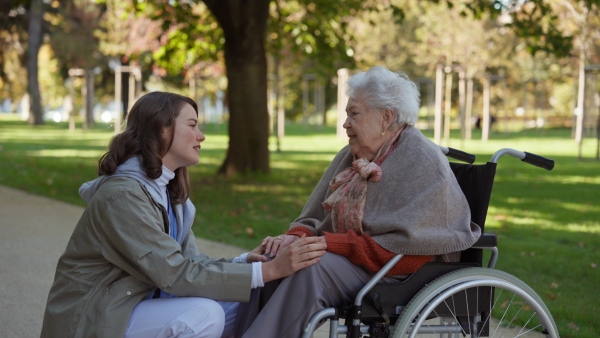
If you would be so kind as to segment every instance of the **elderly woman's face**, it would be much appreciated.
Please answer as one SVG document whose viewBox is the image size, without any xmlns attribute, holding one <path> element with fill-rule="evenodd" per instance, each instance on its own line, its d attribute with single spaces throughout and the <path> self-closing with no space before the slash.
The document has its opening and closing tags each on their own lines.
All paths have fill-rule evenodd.
<svg viewBox="0 0 600 338">
<path fill-rule="evenodd" d="M 372 161 L 383 144 L 390 135 L 382 135 L 382 133 L 388 125 L 384 120 L 384 116 L 379 110 L 370 108 L 366 104 L 360 95 L 349 99 L 346 109 L 347 117 L 343 125 L 349 138 L 350 151 L 358 158 L 363 158 L 367 160 Z"/>
</svg>

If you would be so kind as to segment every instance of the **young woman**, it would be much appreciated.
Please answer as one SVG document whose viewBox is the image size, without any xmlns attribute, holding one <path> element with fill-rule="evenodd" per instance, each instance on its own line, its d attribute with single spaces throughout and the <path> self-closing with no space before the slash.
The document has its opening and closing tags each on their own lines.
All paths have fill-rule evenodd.
<svg viewBox="0 0 600 338">
<path fill-rule="evenodd" d="M 268 263 L 261 247 L 233 259 L 213 259 L 199 252 L 191 228 L 196 210 L 188 198 L 190 190 L 187 167 L 198 163 L 201 144 L 206 138 L 198 128 L 197 107 L 192 99 L 172 93 L 152 92 L 139 98 L 128 114 L 126 130 L 113 138 L 107 153 L 100 158 L 97 179 L 82 185 L 79 192 L 87 206 L 57 264 L 54 282 L 49 293 L 43 323 L 41 337 L 215 337 L 228 336 L 233 328 L 237 303 L 225 303 L 248 301 L 252 288 L 262 287 L 264 283 L 284 277 L 318 262 L 327 246 L 317 237 L 299 240 Z"/>
</svg>

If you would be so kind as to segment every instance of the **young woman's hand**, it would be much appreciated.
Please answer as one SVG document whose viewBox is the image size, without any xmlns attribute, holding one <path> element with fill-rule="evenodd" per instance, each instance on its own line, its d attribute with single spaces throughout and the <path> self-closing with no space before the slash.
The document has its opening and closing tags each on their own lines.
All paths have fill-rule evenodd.
<svg viewBox="0 0 600 338">
<path fill-rule="evenodd" d="M 286 277 L 303 268 L 316 264 L 325 253 L 327 248 L 327 243 L 325 237 L 307 237 L 303 236 L 297 239 L 291 244 L 287 246 L 282 250 L 278 252 L 277 256 L 270 261 L 262 264 L 263 280 L 266 283 L 270 281 Z"/>
<path fill-rule="evenodd" d="M 289 235 L 283 234 L 278 236 L 274 237 L 269 236 L 264 239 L 261 244 L 265 249 L 264 253 L 269 254 L 272 258 L 277 256 L 280 251 L 300 238 L 300 237 L 293 235 Z"/>
<path fill-rule="evenodd" d="M 254 250 L 250 251 L 246 257 L 246 261 L 247 263 L 258 262 L 266 262 L 268 257 L 264 256 L 264 245 L 261 244 L 261 245 L 254 249 Z"/>
</svg>

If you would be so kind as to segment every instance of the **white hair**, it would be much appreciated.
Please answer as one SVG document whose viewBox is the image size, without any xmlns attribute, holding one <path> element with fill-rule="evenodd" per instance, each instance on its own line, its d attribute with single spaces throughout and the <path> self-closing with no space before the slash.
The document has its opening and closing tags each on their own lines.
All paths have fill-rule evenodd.
<svg viewBox="0 0 600 338">
<path fill-rule="evenodd" d="M 347 81 L 348 89 L 348 96 L 354 98 L 360 95 L 368 107 L 384 110 L 389 109 L 393 111 L 395 119 L 393 123 L 397 126 L 403 123 L 410 125 L 414 125 L 418 118 L 418 114 L 420 106 L 420 94 L 417 85 L 409 79 L 407 75 L 403 73 L 395 73 L 381 66 L 374 66 L 366 72 L 361 72 L 354 75 Z"/>
</svg>

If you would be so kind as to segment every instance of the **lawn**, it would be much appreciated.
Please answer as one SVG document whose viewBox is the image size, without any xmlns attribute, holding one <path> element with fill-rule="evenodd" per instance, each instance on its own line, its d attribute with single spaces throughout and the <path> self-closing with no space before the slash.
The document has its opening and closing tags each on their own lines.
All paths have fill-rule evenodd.
<svg viewBox="0 0 600 338">
<path fill-rule="evenodd" d="M 555 170 L 548 172 L 509 157 L 500 159 L 486 229 L 498 235 L 500 256 L 497 268 L 512 273 L 534 288 L 550 308 L 562 337 L 598 337 L 600 333 L 594 313 L 600 300 L 600 292 L 597 286 L 600 276 L 597 266 L 600 262 L 600 161 L 595 160 L 596 140 L 589 138 L 584 141 L 583 160 L 577 158 L 578 150 L 569 130 L 552 129 L 493 134 L 486 143 L 476 140 L 481 135 L 474 131 L 474 140 L 461 141 L 455 136 L 448 145 L 477 155 L 477 163 L 486 162 L 497 149 L 508 147 L 539 154 L 556 160 Z M 192 199 L 198 209 L 193 231 L 198 236 L 246 248 L 254 248 L 264 236 L 282 233 L 299 213 L 309 194 L 333 156 L 346 142 L 336 139 L 333 128 L 289 126 L 279 152 L 275 151 L 275 139 L 271 140 L 271 175 L 256 175 L 228 180 L 214 175 L 223 158 L 227 144 L 226 127 L 222 125 L 207 125 L 202 130 L 208 137 L 202 148 L 199 166 L 191 168 Z M 13 118 L 0 117 L 0 184 L 47 196 L 73 204 L 84 206 L 76 192 L 81 183 L 96 177 L 97 158 L 104 152 L 112 134 L 110 126 L 99 124 L 95 130 L 69 132 L 66 124 L 49 124 L 39 127 L 30 127 Z M 429 138 L 433 133 L 424 132 Z"/>
</svg>

